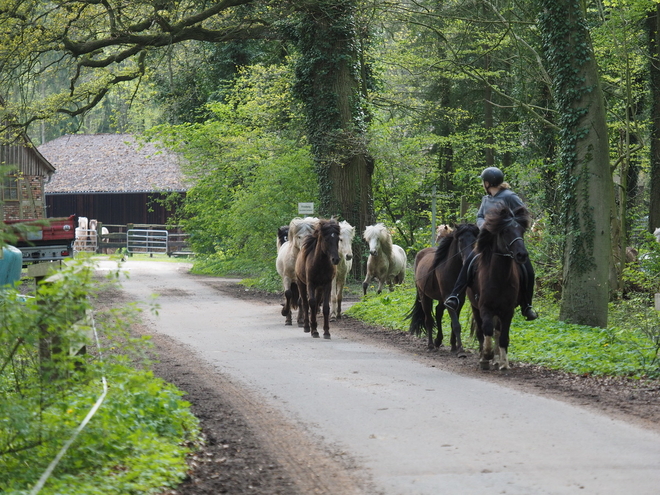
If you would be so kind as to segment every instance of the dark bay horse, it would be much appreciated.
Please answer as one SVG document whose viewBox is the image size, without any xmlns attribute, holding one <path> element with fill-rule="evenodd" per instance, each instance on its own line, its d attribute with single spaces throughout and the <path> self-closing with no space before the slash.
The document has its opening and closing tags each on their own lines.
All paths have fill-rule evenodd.
<svg viewBox="0 0 660 495">
<path fill-rule="evenodd" d="M 304 332 L 311 332 L 312 337 L 318 338 L 317 321 L 318 306 L 322 301 L 323 307 L 323 322 L 324 338 L 330 339 L 329 324 L 330 306 L 332 283 L 336 273 L 336 267 L 340 260 L 339 251 L 340 225 L 335 219 L 326 220 L 320 219 L 312 234 L 305 239 L 296 262 L 295 270 L 304 316 Z"/>
<path fill-rule="evenodd" d="M 428 338 L 428 350 L 435 350 L 442 345 L 443 337 L 441 321 L 445 309 L 442 302 L 450 295 L 465 259 L 473 249 L 479 230 L 475 224 L 460 224 L 453 230 L 442 237 L 437 248 L 426 248 L 420 251 L 416 256 L 414 269 L 417 294 L 415 302 L 407 316 L 411 321 L 409 329 L 410 333 L 420 336 L 424 328 Z M 456 353 L 460 357 L 465 357 L 461 337 L 461 327 L 459 321 L 460 312 L 465 300 L 465 296 L 461 295 L 457 313 L 450 312 L 452 332 L 450 340 L 452 352 Z M 435 317 L 435 323 L 438 329 L 437 336 L 433 341 L 433 329 L 434 325 L 433 304 L 434 299 L 441 302 L 436 306 Z"/>
<path fill-rule="evenodd" d="M 529 213 L 525 207 L 520 207 L 513 211 L 503 205 L 491 209 L 487 212 L 475 248 L 478 255 L 475 261 L 475 272 L 472 284 L 468 290 L 477 326 L 477 335 L 480 345 L 480 363 L 482 370 L 490 369 L 492 360 L 493 368 L 509 369 L 508 352 L 510 327 L 515 308 L 519 305 L 520 291 L 520 266 L 528 260 L 528 254 L 524 241 L 524 234 L 529 225 Z M 498 341 L 498 352 L 496 357 L 493 347 L 494 335 Z"/>
</svg>

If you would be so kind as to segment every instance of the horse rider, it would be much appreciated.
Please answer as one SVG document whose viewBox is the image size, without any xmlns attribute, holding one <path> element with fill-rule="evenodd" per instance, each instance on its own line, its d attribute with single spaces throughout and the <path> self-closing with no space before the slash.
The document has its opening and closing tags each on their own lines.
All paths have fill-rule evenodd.
<svg viewBox="0 0 660 495">
<path fill-rule="evenodd" d="M 502 171 L 496 167 L 487 167 L 480 175 L 484 188 L 487 194 L 483 197 L 482 202 L 477 214 L 477 226 L 481 229 L 485 221 L 485 213 L 497 203 L 503 203 L 513 211 L 524 204 L 517 194 L 511 190 L 509 184 L 504 182 L 504 176 Z M 535 274 L 529 256 L 527 260 L 521 267 L 521 284 L 522 294 L 520 307 L 522 315 L 529 321 L 536 319 L 538 316 L 532 307 L 532 301 L 534 288 Z M 469 267 L 476 256 L 474 249 L 465 261 L 451 293 L 444 302 L 444 306 L 451 310 L 456 311 L 460 303 L 459 297 L 472 282 L 472 271 Z"/>
</svg>

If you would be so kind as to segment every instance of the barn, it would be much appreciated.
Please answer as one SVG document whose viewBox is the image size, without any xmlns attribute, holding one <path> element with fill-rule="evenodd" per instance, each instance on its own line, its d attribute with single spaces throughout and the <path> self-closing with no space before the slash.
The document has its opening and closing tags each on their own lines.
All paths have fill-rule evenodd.
<svg viewBox="0 0 660 495">
<path fill-rule="evenodd" d="M 0 216 L 2 220 L 36 219 L 44 218 L 46 214 L 44 206 L 44 189 L 45 185 L 55 173 L 55 168 L 36 148 L 25 133 L 19 133 L 16 138 L 10 141 L 5 139 L 0 146 L 0 178 L 1 182 L 0 195 Z"/>
<path fill-rule="evenodd" d="M 180 156 L 150 143 L 139 142 L 131 134 L 76 134 L 62 136 L 40 146 L 38 150 L 56 168 L 56 172 L 45 186 L 46 207 L 49 217 L 67 216 L 72 214 L 95 219 L 104 224 L 124 225 L 131 224 L 166 224 L 173 210 L 161 201 L 172 196 L 183 198 L 187 189 L 183 179 Z"/>
</svg>

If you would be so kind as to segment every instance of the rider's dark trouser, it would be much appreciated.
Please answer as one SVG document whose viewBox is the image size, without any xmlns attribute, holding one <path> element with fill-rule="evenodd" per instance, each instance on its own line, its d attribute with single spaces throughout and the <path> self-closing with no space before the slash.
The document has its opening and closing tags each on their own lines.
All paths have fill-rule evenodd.
<svg viewBox="0 0 660 495">
<path fill-rule="evenodd" d="M 523 265 L 519 265 L 521 268 L 520 272 L 521 294 L 521 302 L 520 306 L 523 310 L 532 305 L 533 293 L 534 293 L 535 273 L 529 258 Z M 472 282 L 471 275 L 469 268 L 476 255 L 475 251 L 472 251 L 464 261 L 463 265 L 450 296 L 459 297 Z"/>
</svg>

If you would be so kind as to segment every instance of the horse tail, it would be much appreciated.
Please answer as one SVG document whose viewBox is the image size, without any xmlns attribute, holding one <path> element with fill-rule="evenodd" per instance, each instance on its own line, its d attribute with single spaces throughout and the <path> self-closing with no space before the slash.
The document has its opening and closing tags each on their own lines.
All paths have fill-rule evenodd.
<svg viewBox="0 0 660 495">
<path fill-rule="evenodd" d="M 418 337 L 426 332 L 425 325 L 425 314 L 421 302 L 419 295 L 417 295 L 414 302 L 413 306 L 405 316 L 405 318 L 411 320 L 408 332 Z"/>
<path fill-rule="evenodd" d="M 297 282 L 292 282 L 290 287 L 291 293 L 291 302 L 290 302 L 292 310 L 297 310 L 298 308 L 298 304 L 300 296 L 300 294 Z"/>
</svg>

